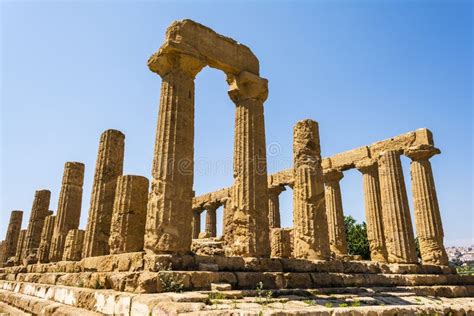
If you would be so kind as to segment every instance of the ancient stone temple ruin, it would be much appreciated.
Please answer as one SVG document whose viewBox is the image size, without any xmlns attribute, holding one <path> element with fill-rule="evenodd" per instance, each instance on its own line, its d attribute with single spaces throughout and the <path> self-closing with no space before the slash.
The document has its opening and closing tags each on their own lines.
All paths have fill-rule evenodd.
<svg viewBox="0 0 474 316">
<path fill-rule="evenodd" d="M 150 315 L 185 313 L 227 315 L 244 312 L 250 315 L 269 314 L 349 314 L 357 308 L 361 315 L 435 313 L 473 313 L 474 277 L 458 275 L 449 265 L 443 242 L 442 221 L 430 159 L 441 152 L 435 146 L 432 132 L 424 128 L 324 158 L 318 123 L 310 118 L 295 123 L 293 135 L 293 168 L 267 174 L 264 103 L 268 95 L 268 80 L 261 76 L 258 59 L 248 47 L 190 20 L 173 22 L 167 29 L 164 44 L 148 60 L 148 68 L 161 77 L 161 92 L 151 177 L 124 174 L 125 135 L 118 130 L 107 130 L 100 137 L 87 223 L 85 230 L 79 229 L 85 168 L 81 162 L 65 162 L 56 215 L 50 209 L 50 190 L 36 190 L 27 230 L 22 230 L 23 211 L 12 211 L 6 236 L 0 247 L 0 309 L 47 315 L 65 314 Z M 220 70 L 226 75 L 230 100 L 235 104 L 233 167 L 234 185 L 196 197 L 193 188 L 195 77 L 206 66 Z M 367 230 L 371 259 L 365 260 L 348 252 L 341 185 L 345 170 L 358 169 L 363 187 Z M 279 196 L 287 187 L 293 191 L 293 227 L 281 228 Z M 406 157 L 411 160 L 411 181 L 404 180 L 401 160 Z M 412 187 L 415 222 L 411 221 L 407 183 Z M 217 209 L 223 207 L 222 236 L 217 235 Z M 415 232 L 418 239 L 421 259 L 415 251 Z M 205 213 L 205 230 L 201 232 L 201 216 Z M 436 302 L 424 297 L 437 296 Z"/>
</svg>

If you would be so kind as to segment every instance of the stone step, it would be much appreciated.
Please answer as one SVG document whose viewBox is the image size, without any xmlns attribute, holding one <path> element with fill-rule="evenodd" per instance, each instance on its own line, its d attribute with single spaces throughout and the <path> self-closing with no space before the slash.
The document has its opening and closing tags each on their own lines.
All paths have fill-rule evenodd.
<svg viewBox="0 0 474 316">
<path fill-rule="evenodd" d="M 9 306 L 5 309 L 18 309 L 22 312 L 17 315 L 27 314 L 48 316 L 49 315 L 70 315 L 93 316 L 104 315 L 99 313 L 88 310 L 70 306 L 53 301 L 32 296 L 9 291 L 4 290 L 0 290 L 0 301 Z"/>
<path fill-rule="evenodd" d="M 84 258 L 80 261 L 64 261 L 53 263 L 33 264 L 26 266 L 7 267 L 0 269 L 0 273 L 34 273 L 55 272 L 59 273 L 86 272 L 127 272 L 146 271 L 157 272 L 160 266 L 165 266 L 177 271 L 198 271 L 201 264 L 213 264 L 217 266 L 218 271 L 227 272 L 330 272 L 334 273 L 395 274 L 456 274 L 456 270 L 448 266 L 409 264 L 390 264 L 367 261 L 351 261 L 333 260 L 329 261 L 279 258 L 254 258 L 190 255 L 177 256 L 167 255 L 147 255 L 143 252 L 137 252 Z"/>
<path fill-rule="evenodd" d="M 92 272 L 70 273 L 24 273 L 0 275 L 0 280 L 7 281 L 25 282 L 52 285 L 58 285 L 99 289 L 112 289 L 118 291 L 136 293 L 153 293 L 180 290 L 190 291 L 195 290 L 211 290 L 211 283 L 229 283 L 233 289 L 255 289 L 260 282 L 267 289 L 323 288 L 344 287 L 373 287 L 408 286 L 459 285 L 474 285 L 474 276 L 417 274 L 358 274 L 336 273 L 272 272 L 221 272 L 199 271 L 163 271 L 161 272 Z"/>
<path fill-rule="evenodd" d="M 336 315 L 341 315 L 345 305 L 352 304 L 352 313 L 355 307 L 360 307 L 358 315 L 376 315 L 393 311 L 406 312 L 427 312 L 444 314 L 472 310 L 474 300 L 465 297 L 469 295 L 474 296 L 474 286 L 435 286 L 372 288 L 340 288 L 309 290 L 274 290 L 269 297 L 266 290 L 205 292 L 165 293 L 155 294 L 134 294 L 108 290 L 96 290 L 83 288 L 20 282 L 4 282 L 0 284 L 0 301 L 29 313 L 45 315 L 95 315 L 99 314 L 114 315 L 137 315 L 187 313 L 197 313 L 197 315 L 211 315 L 218 310 L 220 315 L 232 315 L 238 310 L 258 315 L 261 310 L 283 312 L 288 315 L 310 312 L 322 311 Z M 471 307 L 462 305 L 454 308 L 443 301 L 457 303 L 471 303 Z M 427 309 L 422 309 L 427 303 L 434 305 Z M 445 300 L 444 297 L 460 299 Z M 400 309 L 401 302 L 407 305 Z M 365 306 L 371 304 L 380 306 Z M 380 305 L 394 305 L 384 307 Z"/>
</svg>

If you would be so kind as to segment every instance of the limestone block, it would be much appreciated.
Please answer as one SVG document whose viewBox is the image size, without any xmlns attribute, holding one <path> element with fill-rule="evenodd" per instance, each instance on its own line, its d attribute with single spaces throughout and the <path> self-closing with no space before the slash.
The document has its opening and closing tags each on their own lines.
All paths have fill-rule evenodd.
<svg viewBox="0 0 474 316">
<path fill-rule="evenodd" d="M 63 261 L 77 261 L 81 260 L 82 250 L 83 250 L 84 236 L 85 233 L 84 230 L 74 229 L 75 230 L 70 230 L 66 238 L 65 243 L 63 255 Z"/>
<path fill-rule="evenodd" d="M 11 212 L 11 213 L 4 244 L 3 254 L 0 258 L 0 264 L 7 263 L 8 259 L 15 256 L 17 248 L 18 240 L 20 234 L 23 216 L 23 211 L 15 210 Z"/>
<path fill-rule="evenodd" d="M 271 228 L 271 258 L 288 258 L 292 257 L 293 247 L 292 233 L 293 229 L 275 228 Z"/>
<path fill-rule="evenodd" d="M 83 163 L 77 162 L 65 162 L 64 171 L 62 181 L 61 190 L 59 198 L 57 213 L 57 219 L 55 225 L 51 244 L 50 259 L 51 262 L 56 262 L 62 259 L 64 247 L 64 243 L 69 230 L 78 229 L 81 214 L 84 174 L 85 167 Z"/>
<path fill-rule="evenodd" d="M 39 262 L 44 263 L 50 262 L 49 261 L 50 249 L 52 236 L 53 234 L 55 224 L 56 216 L 54 216 L 50 215 L 45 218 L 45 220 L 41 236 L 41 239 L 38 251 L 38 256 Z"/>
<path fill-rule="evenodd" d="M 168 27 L 164 45 L 148 60 L 148 65 L 151 71 L 163 75 L 165 69 L 169 68 L 172 61 L 167 58 L 168 54 L 177 52 L 185 55 L 189 55 L 205 64 L 231 74 L 238 74 L 243 71 L 248 71 L 258 75 L 259 71 L 259 64 L 258 60 L 249 48 L 229 38 L 219 34 L 207 27 L 193 21 L 185 19 L 180 21 L 175 21 Z"/>
<path fill-rule="evenodd" d="M 35 197 L 33 203 L 29 222 L 25 238 L 22 258 L 29 263 L 36 263 L 38 259 L 37 257 L 37 253 L 41 238 L 41 234 L 46 216 L 50 215 L 49 208 L 50 201 L 50 197 L 51 193 L 47 190 L 40 190 L 35 192 Z"/>
<path fill-rule="evenodd" d="M 109 253 L 109 244 L 110 230 L 117 179 L 121 175 L 123 170 L 124 148 L 125 135 L 117 130 L 106 130 L 101 136 L 97 158 L 93 185 L 87 226 L 84 238 L 83 257 L 87 257 L 105 255 Z"/>
<path fill-rule="evenodd" d="M 109 246 L 111 254 L 134 252 L 143 250 L 145 227 L 149 183 L 146 177 L 126 175 L 118 177 L 111 227 Z"/>
</svg>

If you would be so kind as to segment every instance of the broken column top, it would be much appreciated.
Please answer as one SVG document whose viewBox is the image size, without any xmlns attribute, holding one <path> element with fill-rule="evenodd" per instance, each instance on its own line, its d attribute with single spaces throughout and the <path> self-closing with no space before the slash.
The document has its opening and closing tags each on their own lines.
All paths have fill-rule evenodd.
<svg viewBox="0 0 474 316">
<path fill-rule="evenodd" d="M 84 171 L 85 167 L 83 163 L 79 162 L 66 162 L 65 165 L 63 178 L 62 183 L 65 184 L 70 184 L 74 185 L 81 186 L 83 185 L 84 175 Z"/>
<path fill-rule="evenodd" d="M 150 57 L 148 64 L 150 70 L 159 74 L 163 75 L 173 61 L 165 55 L 176 53 L 193 57 L 201 62 L 205 65 L 222 70 L 227 74 L 232 74 L 236 75 L 243 71 L 247 71 L 257 75 L 259 74 L 259 61 L 248 47 L 230 38 L 219 34 L 207 27 L 203 25 L 188 19 L 173 22 L 168 28 L 166 32 L 165 42 L 157 52 Z"/>
</svg>

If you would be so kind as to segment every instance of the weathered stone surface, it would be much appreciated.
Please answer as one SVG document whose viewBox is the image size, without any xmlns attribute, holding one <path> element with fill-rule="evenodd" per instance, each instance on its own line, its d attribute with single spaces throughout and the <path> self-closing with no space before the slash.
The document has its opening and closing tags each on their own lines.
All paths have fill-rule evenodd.
<svg viewBox="0 0 474 316">
<path fill-rule="evenodd" d="M 292 236 L 293 232 L 293 229 L 275 228 L 271 228 L 271 258 L 287 258 L 292 257 L 293 253 L 293 246 L 294 244 Z"/>
<path fill-rule="evenodd" d="M 209 256 L 223 256 L 225 253 L 223 245 L 223 242 L 215 239 L 216 238 L 208 238 L 204 239 L 199 239 L 193 240 L 191 251 L 198 255 Z"/>
<path fill-rule="evenodd" d="M 111 254 L 122 253 L 135 252 L 143 250 L 145 226 L 147 206 L 148 192 L 149 182 L 147 178 L 140 176 L 127 175 L 118 177 L 111 227 L 109 246 Z"/>
<path fill-rule="evenodd" d="M 321 164 L 321 156 L 318 123 L 310 119 L 297 122 L 293 131 L 293 159 L 294 177 L 293 200 L 294 209 L 293 222 L 294 226 L 293 231 L 293 254 L 296 258 L 317 259 L 327 259 L 329 254 L 328 221 L 326 211 L 325 193 L 323 181 L 323 174 Z"/>
<path fill-rule="evenodd" d="M 382 207 L 380 193 L 380 185 L 378 173 L 378 167 L 375 160 L 367 159 L 356 164 L 356 168 L 362 173 L 363 181 L 364 198 L 365 206 L 365 211 L 367 226 L 367 234 L 371 255 L 371 260 L 378 262 L 387 262 L 388 258 L 387 249 L 386 249 L 384 232 Z"/>
<path fill-rule="evenodd" d="M 27 230 L 25 229 L 21 230 L 20 231 L 20 232 L 16 249 L 15 260 L 15 265 L 21 264 L 23 261 L 23 255 L 24 251 L 25 241 Z"/>
<path fill-rule="evenodd" d="M 35 192 L 35 197 L 33 203 L 28 226 L 25 238 L 25 243 L 24 245 L 22 259 L 28 261 L 28 263 L 36 263 L 38 259 L 37 257 L 37 253 L 41 238 L 41 234 L 46 216 L 50 215 L 49 207 L 51 194 L 49 190 L 40 190 Z"/>
<path fill-rule="evenodd" d="M 269 218 L 268 216 L 269 223 L 269 227 L 272 228 L 280 228 L 281 226 L 280 219 L 279 196 L 280 193 L 286 189 L 282 186 L 278 185 L 279 186 L 271 186 L 268 188 L 269 204 Z"/>
<path fill-rule="evenodd" d="M 383 224 L 385 231 L 385 239 L 388 255 L 388 261 L 392 263 L 416 263 L 417 261 L 413 229 L 411 221 L 407 195 L 399 153 L 395 151 L 387 151 L 381 153 L 378 160 L 382 208 L 383 212 Z"/>
<path fill-rule="evenodd" d="M 109 244 L 110 230 L 117 179 L 122 174 L 123 168 L 125 135 L 117 130 L 108 130 L 101 134 L 100 140 L 93 185 L 87 226 L 84 239 L 84 244 L 82 257 L 86 257 L 104 255 L 109 253 Z"/>
<path fill-rule="evenodd" d="M 336 256 L 343 256 L 347 255 L 347 239 L 345 229 L 344 216 L 343 212 L 341 192 L 339 182 L 343 178 L 343 174 L 341 171 L 334 169 L 324 171 L 325 195 L 327 216 L 330 248 L 331 252 Z"/>
<path fill-rule="evenodd" d="M 217 233 L 217 226 L 216 215 L 217 209 L 220 205 L 220 203 L 210 202 L 212 203 L 208 203 L 204 204 L 204 208 L 206 211 L 206 224 L 205 229 L 206 227 L 206 233 L 207 233 L 209 237 L 216 237 Z"/>
<path fill-rule="evenodd" d="M 11 213 L 6 235 L 3 247 L 3 253 L 0 257 L 0 264 L 5 264 L 9 258 L 14 257 L 16 253 L 17 249 L 18 241 L 21 229 L 22 222 L 23 216 L 23 211 L 15 210 L 11 212 Z"/>
<path fill-rule="evenodd" d="M 193 218 L 192 223 L 193 227 L 192 234 L 192 238 L 195 239 L 199 238 L 199 236 L 201 228 L 201 210 L 195 210 L 197 209 L 193 210 Z"/>
<path fill-rule="evenodd" d="M 84 241 L 84 237 L 85 233 L 84 230 L 74 229 L 69 231 L 65 241 L 64 251 L 63 252 L 63 261 L 77 261 L 81 260 L 83 249 Z"/>
<path fill-rule="evenodd" d="M 53 234 L 56 218 L 56 216 L 54 216 L 50 215 L 45 218 L 44 224 L 41 236 L 41 239 L 38 251 L 38 259 L 40 263 L 45 263 L 49 262 L 50 247 L 51 243 L 51 239 Z"/>
<path fill-rule="evenodd" d="M 237 76 L 228 75 L 229 90 L 228 94 L 236 106 L 234 141 L 234 182 L 230 207 L 232 215 L 231 225 L 226 233 L 232 237 L 232 241 L 228 243 L 227 251 L 229 255 L 270 257 L 270 247 L 268 217 L 268 200 L 265 132 L 263 104 L 268 95 L 268 84 L 267 80 L 249 72 L 244 71 Z"/>
<path fill-rule="evenodd" d="M 404 154 L 411 158 L 411 176 L 416 228 L 423 263 L 441 265 L 448 265 L 448 259 L 443 242 L 444 234 L 434 180 L 431 164 L 429 160 L 432 156 L 440 153 L 439 149 L 428 145 L 420 145 L 420 146 L 408 148 Z"/>
<path fill-rule="evenodd" d="M 198 59 L 187 54 L 180 54 L 163 48 L 149 59 L 149 68 L 156 72 L 162 77 L 161 95 L 152 171 L 151 190 L 148 202 L 145 241 L 145 249 L 152 253 L 183 253 L 190 250 L 192 237 L 191 227 L 192 215 L 194 148 L 194 76 L 206 65 Z"/>
<path fill-rule="evenodd" d="M 63 256 L 64 246 L 65 240 L 69 230 L 78 229 L 81 213 L 82 200 L 84 176 L 84 171 L 85 167 L 83 163 L 77 162 L 65 162 L 64 171 L 62 181 L 61 190 L 59 198 L 57 213 L 57 219 L 55 225 L 51 244 L 50 257 L 50 262 L 56 262 L 61 260 Z"/>
</svg>

